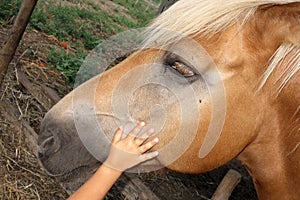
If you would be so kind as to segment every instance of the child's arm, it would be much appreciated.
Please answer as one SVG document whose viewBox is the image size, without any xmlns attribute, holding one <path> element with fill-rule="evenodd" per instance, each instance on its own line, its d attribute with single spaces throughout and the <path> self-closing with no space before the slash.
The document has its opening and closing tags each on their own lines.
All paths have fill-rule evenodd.
<svg viewBox="0 0 300 200">
<path fill-rule="evenodd" d="M 130 132 L 123 140 L 122 137 L 123 131 L 121 127 L 117 130 L 112 141 L 112 144 L 109 155 L 107 159 L 99 168 L 92 177 L 71 196 L 70 196 L 68 200 L 83 200 L 85 199 L 90 200 L 103 199 L 108 191 L 121 175 L 123 171 L 140 163 L 149 159 L 153 158 L 159 154 L 154 152 L 142 154 L 154 146 L 158 142 L 158 138 L 155 138 L 148 142 L 144 144 L 147 139 L 153 132 L 152 130 L 148 131 L 148 136 L 141 138 L 137 138 L 136 136 L 138 132 L 142 129 L 145 124 L 142 121 L 139 125 Z"/>
</svg>

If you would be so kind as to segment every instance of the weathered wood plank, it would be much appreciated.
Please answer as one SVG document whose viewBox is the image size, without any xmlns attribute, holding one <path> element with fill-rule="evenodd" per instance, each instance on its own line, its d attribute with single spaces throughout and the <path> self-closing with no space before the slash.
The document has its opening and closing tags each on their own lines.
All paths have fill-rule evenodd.
<svg viewBox="0 0 300 200">
<path fill-rule="evenodd" d="M 53 91 L 45 86 L 38 85 L 33 83 L 28 80 L 25 74 L 22 70 L 21 67 L 17 67 L 17 77 L 19 82 L 29 91 L 42 106 L 46 111 L 48 110 L 60 100 L 59 96 Z"/>
<path fill-rule="evenodd" d="M 241 174 L 238 172 L 232 169 L 230 169 L 225 176 L 218 187 L 211 199 L 212 200 L 227 200 L 230 196 L 232 192 L 241 179 Z"/>
<path fill-rule="evenodd" d="M 0 111 L 1 113 L 5 118 L 12 126 L 12 129 L 16 132 L 21 132 L 25 137 L 25 141 L 29 150 L 35 155 L 37 155 L 38 151 L 37 140 L 38 136 L 34 130 L 30 127 L 28 123 L 23 120 L 18 119 L 12 106 L 7 103 L 0 101 Z"/>
<path fill-rule="evenodd" d="M 116 185 L 116 186 L 121 193 L 125 196 L 127 200 L 150 200 L 148 199 L 155 200 L 159 200 L 159 198 L 146 186 L 145 185 L 139 178 L 129 174 L 124 174 Z"/>
</svg>

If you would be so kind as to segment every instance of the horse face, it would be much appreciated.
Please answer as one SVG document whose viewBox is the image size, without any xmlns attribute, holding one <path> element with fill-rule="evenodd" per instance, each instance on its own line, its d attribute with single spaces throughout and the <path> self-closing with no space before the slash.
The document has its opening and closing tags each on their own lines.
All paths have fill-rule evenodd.
<svg viewBox="0 0 300 200">
<path fill-rule="evenodd" d="M 229 98 L 224 96 L 226 85 L 231 85 L 238 81 L 223 81 L 228 72 L 220 72 L 213 61 L 204 49 L 199 47 L 199 42 L 185 40 L 163 50 L 155 50 L 147 49 L 137 52 L 118 65 L 78 87 L 51 109 L 44 119 L 39 139 L 40 151 L 39 158 L 51 174 L 68 174 L 75 170 L 93 165 L 98 160 L 103 162 L 107 156 L 111 139 L 115 129 L 119 126 L 124 125 L 127 132 L 132 128 L 137 121 L 143 120 L 148 125 L 145 130 L 153 126 L 161 142 L 155 147 L 160 153 L 159 157 L 155 160 L 145 163 L 142 170 L 155 169 L 165 166 L 176 170 L 193 173 L 207 170 L 223 163 L 238 153 L 239 147 L 232 151 L 223 151 L 223 155 L 218 153 L 220 148 L 235 146 L 244 146 L 248 136 L 236 142 L 234 138 L 239 131 L 248 129 L 252 126 L 246 123 L 252 116 L 254 112 L 239 117 L 239 121 L 232 121 L 225 123 L 225 113 L 232 118 L 236 118 L 237 114 L 246 111 L 242 108 L 228 106 L 226 111 L 226 102 L 233 106 L 239 101 L 251 102 L 252 97 L 246 98 L 244 93 L 235 89 L 229 91 Z M 204 142 L 207 136 L 211 141 Z M 254 105 L 250 111 L 256 110 Z M 220 140 L 226 136 L 228 140 Z M 67 157 L 63 163 L 60 162 Z M 184 167 L 190 163 L 188 168 Z M 238 127 L 238 131 L 234 129 Z"/>
<path fill-rule="evenodd" d="M 54 175 L 67 174 L 71 171 L 95 163 L 94 157 L 103 162 L 107 155 L 110 141 L 115 129 L 121 125 L 125 126 L 125 130 L 130 130 L 137 121 L 145 121 L 147 125 L 145 130 L 152 127 L 160 134 L 161 142 L 156 148 L 164 147 L 180 130 L 181 136 L 176 137 L 176 141 L 160 156 L 168 158 L 171 147 L 173 153 L 178 150 L 174 146 L 180 139 L 183 143 L 184 136 L 190 138 L 187 143 L 193 141 L 198 125 L 198 103 L 208 104 L 205 99 L 209 95 L 203 79 L 200 75 L 195 75 L 193 71 L 184 71 L 166 65 L 167 62 L 180 62 L 171 52 L 165 52 L 146 50 L 135 54 L 117 66 L 77 88 L 63 99 L 47 113 L 43 121 L 39 141 L 39 157 L 47 170 Z M 146 163 L 150 165 L 158 165 L 157 161 Z M 161 159 L 166 163 L 168 159 Z M 183 147 L 182 151 L 188 147 Z M 190 78 L 185 77 L 184 73 Z"/>
<path fill-rule="evenodd" d="M 245 133 L 243 139 L 236 140 L 240 131 L 252 129 L 252 125 L 247 123 L 255 113 L 255 104 L 247 111 L 248 115 L 242 115 L 245 111 L 244 107 L 234 106 L 242 101 L 246 103 L 253 101 L 252 93 L 247 93 L 240 91 L 236 84 L 240 87 L 246 87 L 240 77 L 231 78 L 234 73 L 229 70 L 222 70 L 222 63 L 216 58 L 233 55 L 238 58 L 237 52 L 227 51 L 221 56 L 215 52 L 210 52 L 214 59 L 199 44 L 198 38 L 193 40 L 185 39 L 175 45 L 162 49 L 146 49 L 137 52 L 118 65 L 78 87 L 52 108 L 43 120 L 39 141 L 40 150 L 39 157 L 47 170 L 54 175 L 64 175 L 94 165 L 97 160 L 103 162 L 107 156 L 112 136 L 117 127 L 121 125 L 125 126 L 125 132 L 129 131 L 137 121 L 145 121 L 148 125 L 145 130 L 151 127 L 155 129 L 161 142 L 154 147 L 159 151 L 159 158 L 146 163 L 137 170 L 144 171 L 155 169 L 165 166 L 180 171 L 194 173 L 208 170 L 224 163 L 236 155 L 248 140 L 249 132 Z M 231 44 L 221 45 L 215 44 L 213 48 L 205 47 L 208 51 L 218 49 L 218 53 L 224 52 L 228 45 L 240 45 L 233 39 Z M 223 40 L 227 40 L 231 35 L 231 29 L 228 34 L 224 34 L 220 44 L 224 44 Z M 239 120 L 231 120 L 225 124 L 225 116 L 234 119 L 239 115 Z M 224 151 L 220 155 L 218 151 L 225 148 L 232 151 Z M 216 66 L 213 59 L 217 61 L 220 66 Z"/>
</svg>

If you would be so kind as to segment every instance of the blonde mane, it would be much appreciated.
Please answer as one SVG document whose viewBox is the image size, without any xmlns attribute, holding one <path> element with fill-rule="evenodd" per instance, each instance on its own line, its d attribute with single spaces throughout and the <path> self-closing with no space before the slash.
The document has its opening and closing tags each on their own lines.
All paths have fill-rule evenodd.
<svg viewBox="0 0 300 200">
<path fill-rule="evenodd" d="M 256 11 L 261 6 L 276 5 L 297 2 L 296 0 L 179 0 L 172 6 L 155 19 L 149 27 L 147 34 L 146 46 L 159 45 L 166 45 L 171 44 L 181 39 L 182 37 L 196 34 L 207 35 L 213 35 L 223 31 L 235 23 L 240 22 L 242 26 Z"/>
<path fill-rule="evenodd" d="M 283 64 L 285 65 L 284 68 L 285 69 L 273 84 L 273 85 L 278 87 L 274 91 L 276 96 L 278 96 L 282 90 L 287 84 L 290 79 L 300 70 L 300 46 L 288 43 L 285 43 L 280 46 L 270 60 L 268 67 L 262 77 L 260 84 L 258 88 L 258 91 L 260 91 L 266 83 L 269 78 L 276 68 L 281 66 Z M 284 60 L 294 49 L 295 51 L 291 57 L 283 63 Z"/>
</svg>

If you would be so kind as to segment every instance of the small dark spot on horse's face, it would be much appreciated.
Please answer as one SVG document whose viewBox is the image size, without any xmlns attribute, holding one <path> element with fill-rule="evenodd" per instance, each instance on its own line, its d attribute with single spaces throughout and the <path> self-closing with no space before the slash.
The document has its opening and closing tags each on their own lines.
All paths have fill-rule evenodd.
<svg viewBox="0 0 300 200">
<path fill-rule="evenodd" d="M 199 103 L 202 103 L 202 101 L 203 100 L 199 99 Z"/>
</svg>

